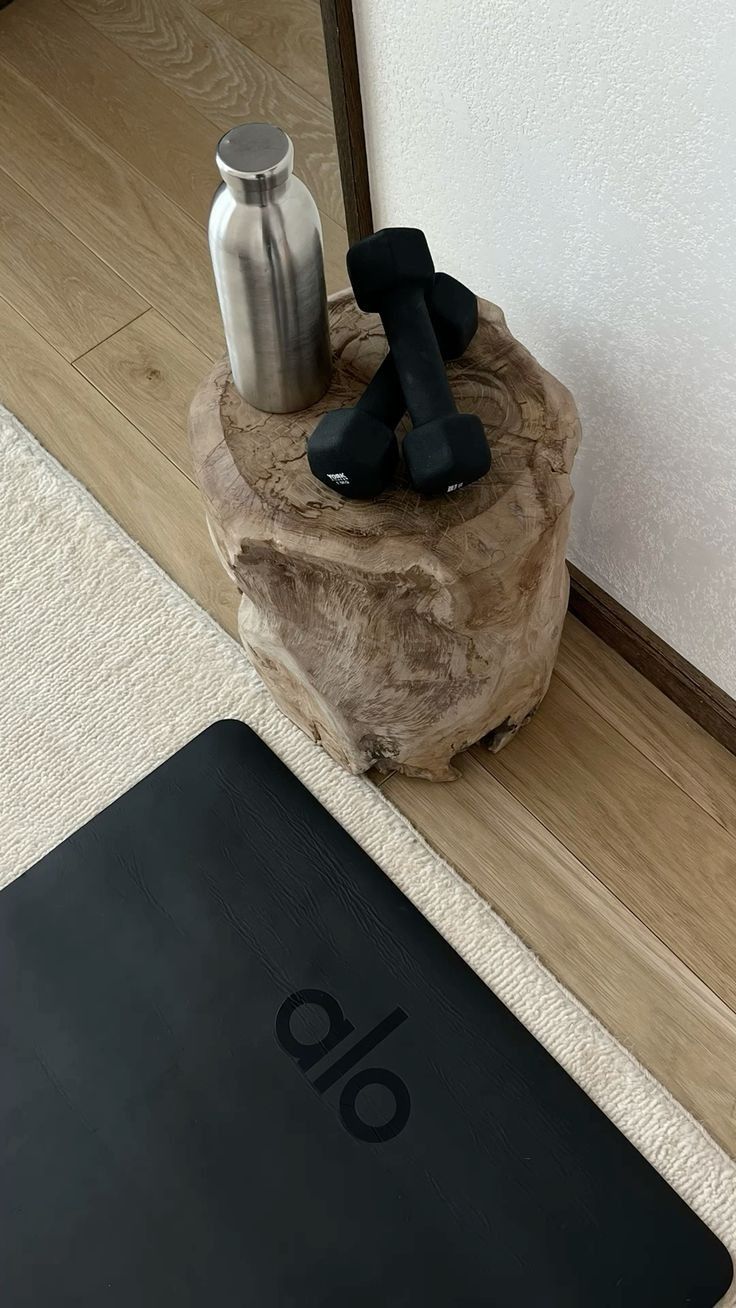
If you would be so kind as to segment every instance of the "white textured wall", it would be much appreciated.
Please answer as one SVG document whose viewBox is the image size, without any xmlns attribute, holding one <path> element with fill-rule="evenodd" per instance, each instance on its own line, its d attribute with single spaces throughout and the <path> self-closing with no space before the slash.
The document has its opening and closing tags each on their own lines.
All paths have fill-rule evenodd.
<svg viewBox="0 0 736 1308">
<path fill-rule="evenodd" d="M 501 305 L 515 334 L 572 389 L 582 413 L 584 438 L 575 473 L 576 501 L 570 556 L 580 568 L 731 694 L 736 694 L 736 279 L 734 155 L 736 132 L 736 7 L 733 0 L 354 0 L 376 226 L 407 223 L 425 228 L 437 263 Z"/>
</svg>

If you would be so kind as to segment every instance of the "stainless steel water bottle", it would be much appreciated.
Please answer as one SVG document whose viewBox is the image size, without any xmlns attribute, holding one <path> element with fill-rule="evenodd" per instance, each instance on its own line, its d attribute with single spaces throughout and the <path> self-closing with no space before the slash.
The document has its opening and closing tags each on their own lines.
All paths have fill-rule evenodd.
<svg viewBox="0 0 736 1308">
<path fill-rule="evenodd" d="M 304 408 L 318 400 L 330 384 L 331 364 L 320 219 L 314 200 L 305 185 L 293 175 L 293 144 L 285 132 L 272 124 L 250 123 L 234 127 L 223 136 L 217 147 L 216 162 L 224 181 L 214 196 L 209 221 L 209 245 L 234 381 L 244 398 L 262 411 L 287 412 Z"/>
</svg>

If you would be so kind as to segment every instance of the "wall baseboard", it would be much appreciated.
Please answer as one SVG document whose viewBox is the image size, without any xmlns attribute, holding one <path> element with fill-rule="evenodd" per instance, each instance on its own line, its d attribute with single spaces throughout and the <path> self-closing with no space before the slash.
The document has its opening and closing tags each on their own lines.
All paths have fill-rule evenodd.
<svg viewBox="0 0 736 1308">
<path fill-rule="evenodd" d="M 731 752 L 736 753 L 736 702 L 616 601 L 571 565 L 570 611 Z M 352 0 L 320 0 L 325 38 L 339 160 L 349 241 L 353 242 L 374 231 L 352 4 Z"/>
<path fill-rule="evenodd" d="M 572 565 L 568 563 L 571 579 L 569 610 L 580 620 L 730 751 L 736 754 L 736 702 L 713 682 L 609 595 Z"/>
</svg>

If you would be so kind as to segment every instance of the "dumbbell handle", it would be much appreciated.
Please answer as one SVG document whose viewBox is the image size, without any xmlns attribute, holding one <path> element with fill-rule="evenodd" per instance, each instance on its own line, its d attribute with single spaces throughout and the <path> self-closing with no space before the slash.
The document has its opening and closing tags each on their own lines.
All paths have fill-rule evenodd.
<svg viewBox="0 0 736 1308">
<path fill-rule="evenodd" d="M 394 431 L 406 410 L 406 403 L 392 355 L 388 352 L 355 404 L 355 408 L 368 413 Z"/>
<path fill-rule="evenodd" d="M 423 290 L 418 287 L 401 287 L 397 292 L 386 297 L 381 310 L 381 319 L 414 428 L 457 411 L 455 405 Z"/>
</svg>

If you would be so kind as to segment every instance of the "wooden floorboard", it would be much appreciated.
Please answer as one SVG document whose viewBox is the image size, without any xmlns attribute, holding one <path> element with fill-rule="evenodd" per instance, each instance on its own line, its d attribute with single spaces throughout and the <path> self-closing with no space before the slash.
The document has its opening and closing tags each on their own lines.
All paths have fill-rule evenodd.
<svg viewBox="0 0 736 1308">
<path fill-rule="evenodd" d="M 210 367 L 209 360 L 153 309 L 149 311 L 101 343 L 76 361 L 75 367 L 127 418 L 189 479 L 194 481 L 187 437 L 187 412 L 194 390 Z"/>
<path fill-rule="evenodd" d="M 504 750 L 494 756 L 480 746 L 473 751 L 482 766 L 494 776 L 698 975 L 730 1005 L 736 1007 L 736 969 L 734 965 L 734 924 L 736 920 L 736 840 L 556 675 L 537 715 Z"/>
<path fill-rule="evenodd" d="M 160 79 L 150 74 L 92 26 L 58 0 L 25 0 L 4 10 L 0 16 L 2 57 L 19 73 L 41 87 L 50 98 L 159 189 L 200 225 L 204 225 L 216 178 L 212 163 L 219 134 L 216 126 L 173 94 Z"/>
<path fill-rule="evenodd" d="M 3 244 L 3 256 L 0 260 L 0 294 L 34 325 L 40 334 L 67 359 L 72 359 L 112 333 L 146 310 L 147 304 L 109 267 L 4 172 L 0 169 L 0 228 Z"/>
<path fill-rule="evenodd" d="M 458 760 L 462 778 L 445 786 L 394 775 L 382 786 L 383 792 L 475 888 L 551 969 L 661 1081 L 705 1123 L 727 1149 L 736 1150 L 736 1109 L 734 1081 L 736 1062 L 736 1015 L 661 943 L 548 829 L 470 754 Z"/>
<path fill-rule="evenodd" d="M 113 6 L 102 0 L 68 0 L 68 8 L 85 17 L 87 23 L 130 57 L 142 74 L 153 77 L 177 102 L 184 102 L 183 116 L 187 121 L 193 111 L 215 125 L 214 140 L 235 123 L 250 120 L 275 121 L 292 136 L 295 148 L 295 170 L 308 186 L 322 212 L 344 227 L 344 211 L 339 181 L 333 124 L 330 110 L 241 44 L 185 0 L 117 0 Z M 193 139 L 190 171 L 211 170 L 212 150 L 196 153 Z M 65 6 L 54 0 L 24 0 L 36 4 L 54 4 L 63 26 Z M 159 132 L 155 119 L 148 126 L 153 136 Z M 133 86 L 132 74 L 127 76 L 128 86 Z"/>
<path fill-rule="evenodd" d="M 248 6 L 226 0 L 18 0 L 0 11 L 0 220 L 11 255 L 0 269 L 0 397 L 152 556 L 231 633 L 235 633 L 236 594 L 212 550 L 190 468 L 184 428 L 188 396 L 224 346 L 203 227 L 216 176 L 211 153 L 219 132 L 238 120 L 265 117 L 282 123 L 295 139 L 298 166 L 323 211 L 328 287 L 344 286 L 345 234 L 331 118 L 320 92 L 319 60 L 307 71 L 318 9 L 313 0 L 251 0 Z M 385 792 L 573 991 L 732 1152 L 736 1149 L 736 951 L 733 947 L 736 900 L 736 761 L 580 624 L 568 618 L 552 688 L 536 719 L 497 757 L 478 748 L 460 759 L 461 780 L 445 787 L 393 775 L 379 780 Z"/>
<path fill-rule="evenodd" d="M 224 344 L 203 229 L 89 130 L 69 115 L 40 88 L 16 72 L 4 59 L 3 20 L 13 7 L 0 11 L 0 117 L 4 126 L 0 134 L 0 166 L 40 204 L 122 278 L 144 300 L 155 307 L 211 358 L 219 356 Z M 38 161 L 39 140 L 44 143 L 43 167 Z"/>
<path fill-rule="evenodd" d="M 192 484 L 161 452 L 4 301 L 0 299 L 0 356 L 2 360 L 2 400 L 44 444 L 94 495 L 128 532 L 183 588 L 234 635 L 236 596 L 210 545 L 201 499 Z"/>
<path fill-rule="evenodd" d="M 39 89 L 63 115 L 96 140 L 101 148 L 137 174 L 203 229 L 219 176 L 213 159 L 219 135 L 239 117 L 222 113 L 213 120 L 176 92 L 207 80 L 205 69 L 188 43 L 173 64 L 177 77 L 157 77 L 86 19 L 58 0 L 23 0 L 23 4 L 0 11 L 0 55 L 15 72 Z M 341 289 L 345 283 L 346 231 L 328 212 L 322 214 L 328 289 Z M 302 118 L 303 155 L 308 159 L 323 146 L 324 122 L 316 125 L 308 115 L 328 113 L 316 103 L 302 105 Z M 156 66 L 161 67 L 156 41 L 149 29 L 156 22 L 164 22 L 167 10 L 157 1 L 146 24 L 144 13 L 139 21 L 142 34 L 135 46 L 150 40 Z M 201 242 L 201 274 L 211 292 L 206 242 Z M 332 189 L 314 185 L 315 199 L 335 206 Z M 184 5 L 181 11 L 204 23 L 210 21 Z M 219 42 L 235 43 L 211 23 Z M 171 233 L 172 251 L 176 252 L 177 223 Z M 201 59 L 209 48 L 200 35 Z M 301 170 L 308 182 L 310 169 Z"/>
<path fill-rule="evenodd" d="M 568 615 L 556 667 L 557 674 L 592 708 L 734 836 L 736 836 L 736 756 L 722 746 L 707 732 L 572 615 Z"/>
<path fill-rule="evenodd" d="M 306 0 L 237 0 L 193 0 L 194 5 L 241 43 L 327 106 L 330 102 L 329 80 L 319 5 Z"/>
</svg>

